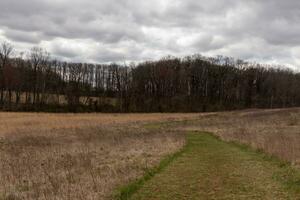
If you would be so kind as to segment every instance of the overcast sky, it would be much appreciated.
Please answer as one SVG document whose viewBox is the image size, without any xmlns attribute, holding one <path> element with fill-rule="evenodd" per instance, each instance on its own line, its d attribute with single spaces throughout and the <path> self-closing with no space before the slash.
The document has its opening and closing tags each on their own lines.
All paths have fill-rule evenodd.
<svg viewBox="0 0 300 200">
<path fill-rule="evenodd" d="M 0 41 L 9 41 L 14 45 L 15 49 L 20 51 L 27 50 L 34 46 L 44 47 L 51 53 L 52 57 L 69 60 L 91 62 L 100 62 L 137 61 L 155 59 L 168 55 L 181 56 L 198 53 L 208 56 L 222 55 L 249 60 L 255 60 L 260 62 L 283 63 L 300 67 L 300 0 L 294 0 L 164 0 L 0 0 Z"/>
</svg>

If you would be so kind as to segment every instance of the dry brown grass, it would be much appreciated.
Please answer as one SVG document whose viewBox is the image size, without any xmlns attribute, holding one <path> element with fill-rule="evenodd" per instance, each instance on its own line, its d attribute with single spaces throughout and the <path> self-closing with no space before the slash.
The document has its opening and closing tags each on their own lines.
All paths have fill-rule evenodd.
<svg viewBox="0 0 300 200">
<path fill-rule="evenodd" d="M 213 132 L 224 140 L 245 143 L 291 162 L 300 167 L 300 109 L 254 110 L 201 114 L 55 114 L 21 113 L 0 113 L 0 200 L 29 199 L 110 199 L 114 189 L 142 175 L 146 169 L 157 164 L 162 157 L 176 151 L 184 145 L 184 135 L 182 130 L 197 130 Z M 184 121 L 180 123 L 171 123 L 166 126 L 147 126 L 143 124 L 169 121 Z"/>
<path fill-rule="evenodd" d="M 131 123 L 145 123 L 165 121 L 182 120 L 191 118 L 199 116 L 199 114 L 161 114 L 157 113 L 151 114 L 60 114 L 38 113 L 10 113 L 0 112 L 0 138 L 4 136 L 9 136 L 12 134 L 17 133 L 18 135 L 23 134 L 27 132 L 44 135 L 46 131 L 47 132 L 51 131 L 51 134 L 55 134 L 58 132 L 56 130 L 66 129 L 87 128 L 93 127 L 112 126 Z"/>
<path fill-rule="evenodd" d="M 162 157 L 176 151 L 184 145 L 184 135 L 178 132 L 170 132 L 166 129 L 159 132 L 145 128 L 141 124 L 151 122 L 177 120 L 182 120 L 199 116 L 195 114 L 48 114 L 26 113 L 0 113 L 0 199 L 10 200 L 17 199 L 110 199 L 114 189 L 143 174 L 146 169 L 157 164 Z"/>
<path fill-rule="evenodd" d="M 294 108 L 292 109 L 257 110 L 252 110 L 228 112 L 215 113 L 211 115 L 201 117 L 201 119 L 190 123 L 185 129 L 207 131 L 212 132 L 219 136 L 224 140 L 229 141 L 234 141 L 245 144 L 250 145 L 255 148 L 276 156 L 284 160 L 289 161 L 294 165 L 300 166 L 300 108 Z"/>
</svg>

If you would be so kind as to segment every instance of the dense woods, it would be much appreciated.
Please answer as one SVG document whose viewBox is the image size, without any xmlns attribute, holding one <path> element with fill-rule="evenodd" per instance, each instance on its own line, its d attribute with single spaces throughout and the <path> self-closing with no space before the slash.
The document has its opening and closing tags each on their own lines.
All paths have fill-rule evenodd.
<svg viewBox="0 0 300 200">
<path fill-rule="evenodd" d="M 96 64 L 64 62 L 51 59 L 49 53 L 40 48 L 33 48 L 26 56 L 22 54 L 18 55 L 13 54 L 13 47 L 7 43 L 2 43 L 0 50 L 0 106 L 1 110 L 27 111 L 47 111 L 60 112 L 64 111 L 79 112 L 87 111 L 108 112 L 202 112 L 256 107 L 261 108 L 270 108 L 300 106 L 300 74 L 283 67 L 251 63 L 220 56 L 213 58 L 204 57 L 200 55 L 196 55 L 183 58 L 167 57 L 157 61 L 149 61 L 130 65 L 122 64 Z"/>
</svg>

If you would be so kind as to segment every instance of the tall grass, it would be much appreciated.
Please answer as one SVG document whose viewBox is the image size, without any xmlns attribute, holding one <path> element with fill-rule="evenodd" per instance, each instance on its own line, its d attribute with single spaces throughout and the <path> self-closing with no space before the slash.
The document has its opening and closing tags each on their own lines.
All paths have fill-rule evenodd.
<svg viewBox="0 0 300 200">
<path fill-rule="evenodd" d="M 214 133 L 224 140 L 229 141 L 234 141 L 240 143 L 249 145 L 256 149 L 258 149 L 278 157 L 283 160 L 291 162 L 294 165 L 300 167 L 300 108 L 294 108 L 292 109 L 259 110 L 253 110 L 229 112 L 218 113 L 208 116 L 204 116 L 199 120 L 188 124 L 189 129 L 193 129 L 212 132 Z"/>
<path fill-rule="evenodd" d="M 0 113 L 0 200 L 35 199 L 43 199 L 47 200 L 58 199 L 111 199 L 113 190 L 145 174 L 149 169 L 157 165 L 161 159 L 167 155 L 177 151 L 185 144 L 184 131 L 189 130 L 196 130 L 212 132 L 224 140 L 237 142 L 249 145 L 290 162 L 296 166 L 300 166 L 300 109 L 281 109 L 276 110 L 252 110 L 228 112 L 201 114 L 54 114 L 20 113 Z"/>
<path fill-rule="evenodd" d="M 158 164 L 161 158 L 176 151 L 184 145 L 184 135 L 178 132 L 171 132 L 166 129 L 157 131 L 143 127 L 143 123 L 155 120 L 173 120 L 184 119 L 192 116 L 186 115 L 163 115 L 159 114 L 145 115 L 98 115 L 94 114 L 72 115 L 25 114 L 1 113 L 0 132 L 0 200 L 29 199 L 111 199 L 112 192 L 115 188 L 127 183 L 140 176 L 148 169 Z"/>
</svg>

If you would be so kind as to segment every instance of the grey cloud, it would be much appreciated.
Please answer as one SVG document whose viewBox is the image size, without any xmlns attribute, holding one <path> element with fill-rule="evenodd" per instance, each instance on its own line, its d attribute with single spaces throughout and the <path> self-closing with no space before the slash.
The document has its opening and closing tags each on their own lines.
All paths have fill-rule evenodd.
<svg viewBox="0 0 300 200">
<path fill-rule="evenodd" d="M 39 42 L 39 37 L 41 37 L 40 33 L 32 32 L 26 32 L 17 30 L 9 29 L 7 30 L 6 30 L 4 35 L 8 38 L 14 41 L 18 42 L 22 42 L 34 44 L 38 44 Z"/>
<path fill-rule="evenodd" d="M 79 56 L 78 51 L 78 49 L 75 49 L 57 45 L 58 44 L 54 44 L 51 48 L 52 53 L 57 56 L 61 57 L 70 58 L 74 58 L 78 56 Z"/>
<path fill-rule="evenodd" d="M 211 55 L 224 54 L 244 59 L 253 59 L 283 62 L 290 64 L 300 64 L 296 58 L 294 49 L 300 47 L 300 2 L 295 0 L 212 0 L 208 1 L 200 0 L 153 0 L 149 1 L 131 0 L 122 1 L 118 0 L 102 0 L 96 1 L 84 0 L 0 0 L 0 33 L 4 37 L 15 43 L 18 48 L 26 47 L 23 43 L 35 45 L 39 44 L 48 48 L 53 54 L 62 58 L 71 59 L 93 60 L 99 62 L 152 59 L 169 54 L 180 56 L 188 54 L 199 53 Z M 80 48 L 75 45 L 80 42 Z M 85 53 L 80 49 L 86 49 Z"/>
</svg>

